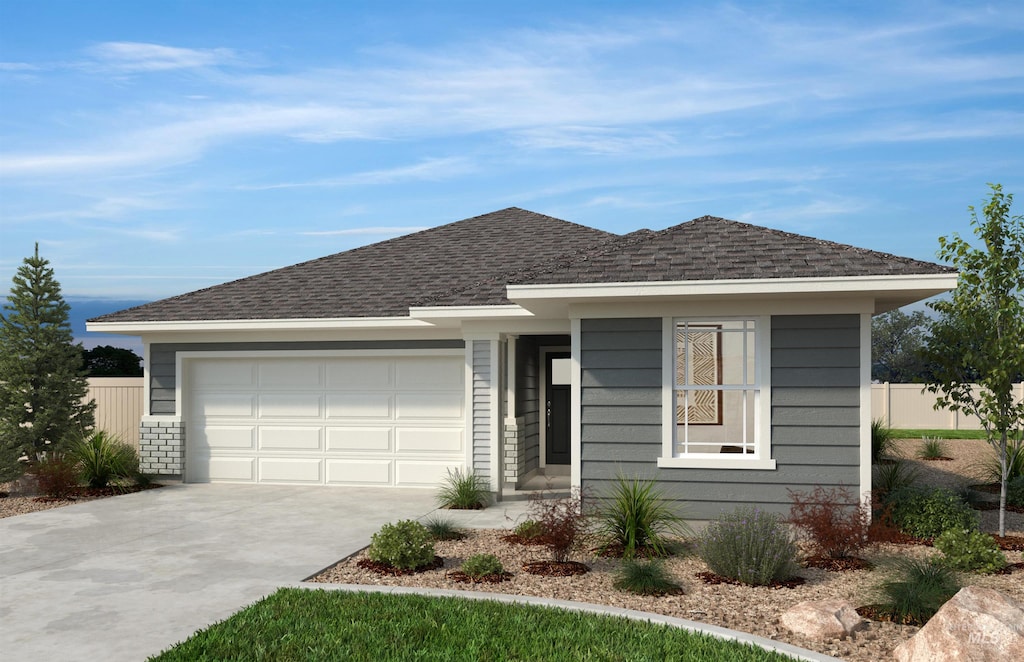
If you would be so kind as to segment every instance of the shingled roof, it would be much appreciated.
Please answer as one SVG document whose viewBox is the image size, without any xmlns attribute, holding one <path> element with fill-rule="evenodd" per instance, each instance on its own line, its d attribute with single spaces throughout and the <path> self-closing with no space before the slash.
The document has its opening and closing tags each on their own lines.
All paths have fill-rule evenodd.
<svg viewBox="0 0 1024 662">
<path fill-rule="evenodd" d="M 103 322 L 338 318 L 406 316 L 409 307 L 499 276 L 546 263 L 573 250 L 590 247 L 617 235 L 518 208 L 509 208 L 400 237 L 102 316 L 90 321 Z"/>
<path fill-rule="evenodd" d="M 505 305 L 507 284 L 549 284 L 785 278 L 947 274 L 956 271 L 949 267 L 728 220 L 707 216 L 659 231 L 642 230 L 625 235 L 617 235 L 514 207 L 107 315 L 90 321 L 105 322 L 379 317 L 406 316 L 411 306 Z"/>
</svg>

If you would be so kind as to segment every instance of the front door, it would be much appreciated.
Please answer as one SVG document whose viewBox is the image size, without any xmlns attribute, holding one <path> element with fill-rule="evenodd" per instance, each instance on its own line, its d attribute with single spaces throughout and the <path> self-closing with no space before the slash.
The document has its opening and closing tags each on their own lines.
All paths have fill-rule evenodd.
<svg viewBox="0 0 1024 662">
<path fill-rule="evenodd" d="M 546 465 L 570 465 L 570 399 L 571 362 L 569 353 L 546 353 Z"/>
</svg>

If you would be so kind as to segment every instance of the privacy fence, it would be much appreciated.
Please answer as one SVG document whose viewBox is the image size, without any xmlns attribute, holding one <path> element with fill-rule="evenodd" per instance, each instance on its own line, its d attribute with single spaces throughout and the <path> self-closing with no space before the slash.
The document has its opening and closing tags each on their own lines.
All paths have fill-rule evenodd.
<svg viewBox="0 0 1024 662">
<path fill-rule="evenodd" d="M 890 427 L 904 429 L 929 429 L 974 430 L 982 429 L 979 420 L 975 417 L 944 409 L 935 410 L 936 395 L 925 391 L 923 384 L 892 384 L 887 382 L 872 385 L 872 416 L 877 419 L 881 419 Z M 1018 401 L 1024 400 L 1024 383 L 1019 383 L 1013 388 Z"/>
<path fill-rule="evenodd" d="M 872 385 L 872 417 L 882 419 L 890 427 L 909 429 L 952 429 L 975 430 L 981 427 L 977 419 L 961 413 L 934 409 L 935 395 L 923 391 L 923 384 L 897 384 L 883 383 Z M 120 435 L 124 440 L 138 447 L 139 435 L 139 423 L 143 413 L 143 378 L 91 378 L 89 396 L 97 402 L 96 418 L 97 428 Z M 1018 400 L 1024 400 L 1024 383 L 1016 385 L 1015 390 Z"/>
</svg>

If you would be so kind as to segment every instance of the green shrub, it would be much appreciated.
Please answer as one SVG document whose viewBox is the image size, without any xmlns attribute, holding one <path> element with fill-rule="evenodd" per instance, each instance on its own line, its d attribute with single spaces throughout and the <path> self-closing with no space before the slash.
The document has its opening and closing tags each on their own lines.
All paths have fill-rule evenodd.
<svg viewBox="0 0 1024 662">
<path fill-rule="evenodd" d="M 937 437 L 922 437 L 922 446 L 918 451 L 918 457 L 925 460 L 935 460 L 946 456 L 946 449 L 944 441 Z"/>
<path fill-rule="evenodd" d="M 629 559 L 638 554 L 644 555 L 667 556 L 666 536 L 674 534 L 679 535 L 692 533 L 685 520 L 673 511 L 654 481 L 647 481 L 636 478 L 628 479 L 619 475 L 609 495 L 604 496 L 604 504 L 597 509 L 596 516 L 598 523 L 597 533 L 604 552 L 611 548 L 621 549 L 623 559 Z"/>
<path fill-rule="evenodd" d="M 514 528 L 513 533 L 522 540 L 534 540 L 541 537 L 544 533 L 543 525 L 532 519 L 528 519 L 521 522 Z"/>
<path fill-rule="evenodd" d="M 941 534 L 934 542 L 934 547 L 944 554 L 936 561 L 947 567 L 961 571 L 988 574 L 1001 570 L 1007 563 L 1007 559 L 992 536 L 978 531 L 958 529 L 950 529 Z"/>
<path fill-rule="evenodd" d="M 37 462 L 29 469 L 29 473 L 35 477 L 39 491 L 46 497 L 57 499 L 65 499 L 71 496 L 78 485 L 79 470 L 75 463 L 68 458 L 59 454 L 51 453 Z"/>
<path fill-rule="evenodd" d="M 646 596 L 659 596 L 671 593 L 677 593 L 681 592 L 679 585 L 673 581 L 666 570 L 662 561 L 658 559 L 646 561 L 639 561 L 635 559 L 627 559 L 622 564 L 616 574 L 613 585 L 616 589 L 634 594 Z"/>
<path fill-rule="evenodd" d="M 696 539 L 696 552 L 715 574 L 753 585 L 763 585 L 792 578 L 796 572 L 797 547 L 782 517 L 751 508 L 741 507 L 712 521 Z"/>
<path fill-rule="evenodd" d="M 500 560 L 494 554 L 476 554 L 467 558 L 463 563 L 461 567 L 462 572 L 476 580 L 489 575 L 499 575 L 503 573 L 504 569 Z"/>
<path fill-rule="evenodd" d="M 920 470 L 905 459 L 897 458 L 874 466 L 874 480 L 873 485 L 874 489 L 883 494 L 889 494 L 915 485 L 920 477 Z"/>
<path fill-rule="evenodd" d="M 484 508 L 489 500 L 489 487 L 485 478 L 476 475 L 471 469 L 464 473 L 460 468 L 453 471 L 449 469 L 445 480 L 437 495 L 437 502 L 441 507 L 451 509 L 477 509 Z"/>
<path fill-rule="evenodd" d="M 430 517 L 424 521 L 424 525 L 434 540 L 441 541 L 460 540 L 466 537 L 459 530 L 451 519 L 439 517 Z"/>
<path fill-rule="evenodd" d="M 103 431 L 97 431 L 88 436 L 74 441 L 69 445 L 68 454 L 79 466 L 82 479 L 94 488 L 106 487 L 110 481 L 116 478 L 132 477 L 138 473 L 138 457 L 133 447 L 125 443 L 115 436 Z"/>
<path fill-rule="evenodd" d="M 379 531 L 373 534 L 367 554 L 371 560 L 388 564 L 397 569 L 415 569 L 432 563 L 436 554 L 431 536 L 426 527 L 413 520 L 403 520 L 398 522 L 384 525 Z"/>
<path fill-rule="evenodd" d="M 871 425 L 871 459 L 872 463 L 877 463 L 886 456 L 892 447 L 893 439 L 893 430 L 886 425 L 882 419 L 873 419 Z"/>
<path fill-rule="evenodd" d="M 954 570 L 922 560 L 900 557 L 891 562 L 891 576 L 877 587 L 882 600 L 877 606 L 882 613 L 897 623 L 922 626 L 960 589 Z"/>
<path fill-rule="evenodd" d="M 886 498 L 886 503 L 892 507 L 890 512 L 893 524 L 905 534 L 920 538 L 935 538 L 950 529 L 976 530 L 980 524 L 977 513 L 955 493 L 943 488 L 919 488 L 909 487 L 890 493 Z"/>
<path fill-rule="evenodd" d="M 1007 501 L 1008 505 L 1019 507 L 1024 507 L 1024 476 L 1020 476 L 1008 482 L 1007 489 Z"/>
<path fill-rule="evenodd" d="M 1009 440 L 1007 446 L 1007 456 L 1008 480 L 1013 480 L 1024 475 L 1024 441 Z M 974 465 L 974 471 L 982 481 L 989 483 L 1001 483 L 1002 477 L 1002 469 L 998 455 L 987 455 L 986 459 Z"/>
</svg>

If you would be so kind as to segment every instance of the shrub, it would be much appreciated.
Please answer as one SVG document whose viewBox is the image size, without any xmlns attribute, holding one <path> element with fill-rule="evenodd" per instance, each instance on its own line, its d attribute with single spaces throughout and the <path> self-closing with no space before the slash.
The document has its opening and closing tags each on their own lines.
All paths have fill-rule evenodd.
<svg viewBox="0 0 1024 662">
<path fill-rule="evenodd" d="M 523 541 L 534 540 L 540 538 L 544 532 L 543 526 L 538 522 L 530 518 L 519 523 L 513 530 L 513 534 Z"/>
<path fill-rule="evenodd" d="M 494 554 L 476 554 L 467 558 L 461 566 L 461 570 L 467 575 L 475 579 L 479 579 L 489 575 L 499 575 L 503 573 L 504 569 L 500 560 Z"/>
<path fill-rule="evenodd" d="M 886 463 L 879 464 L 874 467 L 874 489 L 883 494 L 889 494 L 913 486 L 919 478 L 921 471 L 904 459 L 894 459 Z"/>
<path fill-rule="evenodd" d="M 489 500 L 489 486 L 484 478 L 476 475 L 472 470 L 463 473 L 460 468 L 453 471 L 449 469 L 445 480 L 437 495 L 437 502 L 441 507 L 451 509 L 477 509 L 484 508 Z"/>
<path fill-rule="evenodd" d="M 892 576 L 877 587 L 882 600 L 877 606 L 882 613 L 897 623 L 922 626 L 960 589 L 954 572 L 948 568 L 921 560 L 899 557 L 891 563 Z"/>
<path fill-rule="evenodd" d="M 763 585 L 792 578 L 796 572 L 797 547 L 781 517 L 751 508 L 741 507 L 712 521 L 696 539 L 696 552 L 715 574 L 753 585 Z"/>
<path fill-rule="evenodd" d="M 549 550 L 555 562 L 566 562 L 574 550 L 581 545 L 586 537 L 588 519 L 582 509 L 582 496 L 577 489 L 568 497 L 557 499 L 545 499 L 542 495 L 532 496 L 529 511 L 530 518 L 536 521 L 543 532 L 539 538 L 540 543 Z"/>
<path fill-rule="evenodd" d="M 415 569 L 433 562 L 435 555 L 434 546 L 429 531 L 421 524 L 413 520 L 403 520 L 398 522 L 384 525 L 379 531 L 373 534 L 367 554 L 371 560 L 388 564 L 395 568 L 404 569 Z"/>
<path fill-rule="evenodd" d="M 57 499 L 65 499 L 71 496 L 78 484 L 79 470 L 75 463 L 62 455 L 51 453 L 33 465 L 28 471 L 36 478 L 38 489 L 44 496 Z"/>
<path fill-rule="evenodd" d="M 666 570 L 662 561 L 657 559 L 646 561 L 640 561 L 633 559 L 627 559 L 622 564 L 616 574 L 613 585 L 616 589 L 634 594 L 646 596 L 659 596 L 671 593 L 680 593 L 681 589 L 678 584 L 673 581 Z"/>
<path fill-rule="evenodd" d="M 935 541 L 933 546 L 944 554 L 936 561 L 945 566 L 956 570 L 989 574 L 1006 567 L 1007 559 L 992 536 L 978 531 L 959 529 L 950 529 L 941 534 Z"/>
<path fill-rule="evenodd" d="M 893 430 L 886 425 L 882 419 L 873 419 L 871 425 L 871 459 L 872 463 L 877 463 L 882 459 L 884 459 L 892 447 L 893 439 Z"/>
<path fill-rule="evenodd" d="M 1024 440 L 1020 441 L 1009 440 L 1007 446 L 1008 481 L 1024 476 Z M 974 470 L 982 481 L 989 483 L 1001 483 L 1002 477 L 1002 470 L 998 455 L 990 455 L 984 460 L 974 465 Z"/>
<path fill-rule="evenodd" d="M 455 524 L 451 519 L 439 517 L 430 517 L 423 523 L 433 539 L 439 541 L 460 540 L 465 537 L 458 529 Z"/>
<path fill-rule="evenodd" d="M 1019 507 L 1024 507 L 1024 476 L 1019 476 L 1008 482 L 1007 490 L 1007 501 L 1008 505 Z"/>
<path fill-rule="evenodd" d="M 922 446 L 918 451 L 918 457 L 925 460 L 935 460 L 946 456 L 946 450 L 944 441 L 937 437 L 922 437 Z"/>
<path fill-rule="evenodd" d="M 905 534 L 920 538 L 934 538 L 951 529 L 963 529 L 976 530 L 979 525 L 978 514 L 955 493 L 943 488 L 934 488 L 926 489 L 910 487 L 899 490 L 889 494 L 886 499 L 886 503 L 891 506 L 891 515 L 894 525 Z"/>
<path fill-rule="evenodd" d="M 73 441 L 69 447 L 69 456 L 78 463 L 82 479 L 94 488 L 106 487 L 112 479 L 133 476 L 138 473 L 138 458 L 134 448 L 112 435 L 103 431 L 97 431 L 86 437 Z"/>
<path fill-rule="evenodd" d="M 789 495 L 792 502 L 789 521 L 806 535 L 814 554 L 836 559 L 850 557 L 869 544 L 868 533 L 871 521 L 870 510 L 860 505 L 857 498 L 845 487 L 827 489 L 817 485 L 810 494 L 789 490 Z"/>
<path fill-rule="evenodd" d="M 598 530 L 603 552 L 613 547 L 621 549 L 623 559 L 633 558 L 636 554 L 667 555 L 665 536 L 673 534 L 693 533 L 683 519 L 673 511 L 654 482 L 636 478 L 630 479 L 619 476 L 604 503 L 597 511 Z"/>
</svg>

